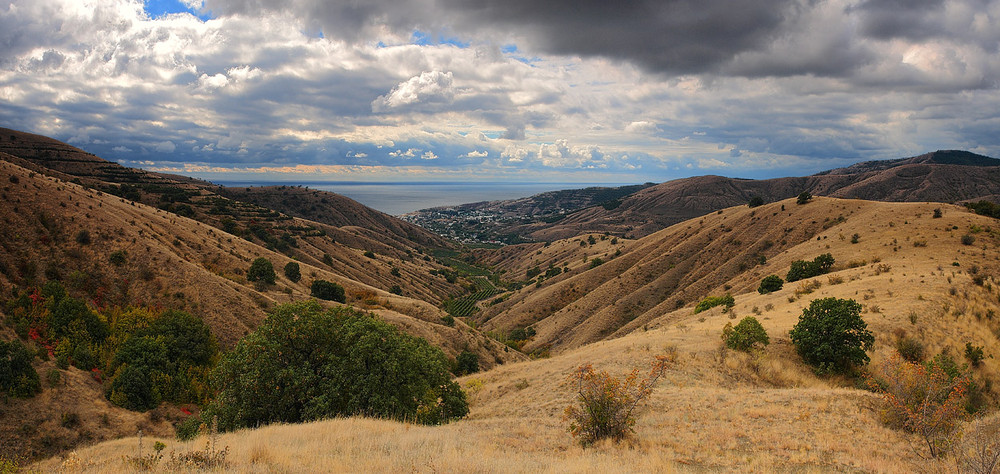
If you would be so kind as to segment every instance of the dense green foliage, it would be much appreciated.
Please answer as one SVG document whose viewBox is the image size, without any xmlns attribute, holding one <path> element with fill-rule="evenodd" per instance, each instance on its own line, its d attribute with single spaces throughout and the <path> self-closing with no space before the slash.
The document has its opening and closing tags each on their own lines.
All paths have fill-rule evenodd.
<svg viewBox="0 0 1000 474">
<path fill-rule="evenodd" d="M 232 351 L 226 354 L 212 375 L 213 386 L 218 390 L 216 400 L 205 410 L 208 416 L 217 415 L 221 429 L 230 430 L 279 422 L 300 422 L 337 416 L 370 415 L 429 424 L 442 423 L 465 416 L 468 411 L 465 396 L 458 384 L 450 380 L 447 357 L 424 340 L 406 334 L 369 314 L 345 307 L 326 310 L 315 301 L 281 305 L 275 308 L 258 328 L 242 339 Z"/>
<path fill-rule="evenodd" d="M 728 323 L 724 329 L 722 337 L 726 346 L 732 349 L 747 352 L 757 345 L 764 346 L 769 345 L 769 338 L 765 330 L 756 318 L 750 316 L 742 319 L 735 327 Z"/>
<path fill-rule="evenodd" d="M 709 296 L 705 298 L 696 305 L 695 314 L 707 310 L 716 306 L 724 305 L 728 308 L 735 306 L 735 301 L 731 294 L 727 293 L 726 295 L 718 297 L 713 296 Z"/>
<path fill-rule="evenodd" d="M 799 321 L 789 333 L 799 355 L 820 374 L 831 373 L 846 373 L 858 366 L 867 364 L 869 359 L 865 351 L 873 349 L 874 335 L 867 329 L 867 325 L 860 315 L 862 305 L 851 299 L 831 298 L 814 299 L 800 316 Z"/>
<path fill-rule="evenodd" d="M 978 214 L 996 218 L 1000 218 L 1000 205 L 986 200 L 981 200 L 974 203 L 970 202 L 965 204 L 966 207 Z"/>
<path fill-rule="evenodd" d="M 807 261 L 799 260 L 791 262 L 791 267 L 786 276 L 786 281 L 790 283 L 796 281 L 807 278 L 811 278 L 829 272 L 835 261 L 833 257 L 829 252 L 815 257 L 813 261 Z"/>
<path fill-rule="evenodd" d="M 812 199 L 812 195 L 807 191 L 804 191 L 798 195 L 796 203 L 800 205 L 806 204 L 807 203 Z"/>
<path fill-rule="evenodd" d="M 40 379 L 37 372 L 30 363 L 34 356 L 18 339 L 10 342 L 0 341 L 0 395 L 24 398 L 31 397 L 41 391 Z"/>
<path fill-rule="evenodd" d="M 315 280 L 311 285 L 311 295 L 316 298 L 344 303 L 346 302 L 346 296 L 345 289 L 339 284 L 323 280 Z"/>
<path fill-rule="evenodd" d="M 288 262 L 284 267 L 284 273 L 287 279 L 291 282 L 296 283 L 301 280 L 300 265 L 296 262 Z"/>
<path fill-rule="evenodd" d="M 766 203 L 765 202 L 764 200 L 761 196 L 757 195 L 752 195 L 754 196 L 751 196 L 748 202 L 748 207 L 752 208 L 760 206 Z"/>
<path fill-rule="evenodd" d="M 68 295 L 60 283 L 53 281 L 40 290 L 23 294 L 7 302 L 8 320 L 22 337 L 29 339 L 56 358 L 57 366 L 64 369 L 72 365 L 92 372 L 95 379 L 102 380 L 106 374 L 105 395 L 112 403 L 133 410 L 149 410 L 163 401 L 203 403 L 208 399 L 207 375 L 216 358 L 217 345 L 208 327 L 201 319 L 180 311 L 162 311 L 139 307 L 127 308 L 104 308 L 96 311 L 81 300 Z"/>
<path fill-rule="evenodd" d="M 784 280 L 780 276 L 776 275 L 770 275 L 763 278 L 757 290 L 760 294 L 764 294 L 780 290 L 783 286 Z"/>
<path fill-rule="evenodd" d="M 454 373 L 457 375 L 465 375 L 475 373 L 479 371 L 479 359 L 477 354 L 466 350 L 460 353 L 456 360 L 455 369 Z"/>
<path fill-rule="evenodd" d="M 276 275 L 271 262 L 267 259 L 263 257 L 259 257 L 253 261 L 247 273 L 247 280 L 251 282 L 259 282 L 269 284 L 275 284 Z"/>
</svg>

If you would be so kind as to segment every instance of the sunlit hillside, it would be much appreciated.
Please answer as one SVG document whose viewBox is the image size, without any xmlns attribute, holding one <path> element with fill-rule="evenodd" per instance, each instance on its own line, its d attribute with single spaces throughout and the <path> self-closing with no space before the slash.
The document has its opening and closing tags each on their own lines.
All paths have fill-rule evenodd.
<svg viewBox="0 0 1000 474">
<path fill-rule="evenodd" d="M 688 286 L 689 303 L 679 308 L 650 309 L 605 340 L 587 341 L 585 317 L 567 325 L 559 318 L 539 321 L 537 337 L 548 338 L 560 329 L 580 343 L 566 344 L 550 358 L 505 365 L 460 379 L 470 396 L 472 411 L 467 419 L 436 428 L 365 419 L 333 420 L 300 426 L 288 425 L 222 435 L 216 446 L 229 446 L 228 469 L 239 471 L 389 471 L 532 472 L 740 470 L 820 470 L 890 472 L 948 469 L 948 462 L 928 461 L 918 436 L 884 426 L 878 417 L 879 398 L 843 377 L 816 377 L 795 353 L 787 334 L 811 299 L 830 297 L 855 299 L 864 306 L 863 317 L 877 338 L 870 363 L 874 371 L 894 352 L 900 337 L 919 339 L 928 357 L 945 351 L 960 361 L 966 344 L 985 347 L 988 355 L 971 374 L 979 383 L 1000 380 L 1000 366 L 995 358 L 1000 325 L 996 276 L 999 244 L 996 222 L 956 206 L 817 199 L 801 207 L 790 201 L 753 209 L 735 208 L 683 223 L 642 240 L 624 243 L 626 252 L 597 267 L 570 276 L 552 285 L 587 279 L 642 248 L 647 263 L 670 250 L 652 251 L 673 233 L 697 233 L 709 228 L 731 250 L 728 261 L 764 238 L 775 239 L 776 250 L 761 264 L 739 271 L 707 269 Z M 569 434 L 563 412 L 573 401 L 575 388 L 567 378 L 582 363 L 622 376 L 633 368 L 645 370 L 656 355 L 668 355 L 671 364 L 638 419 L 634 440 L 625 444 L 603 443 L 584 450 Z M 51 459 L 37 466 L 43 470 L 78 466 L 111 472 L 122 468 L 122 456 L 136 454 L 136 438 L 80 449 L 70 459 Z M 762 295 L 754 291 L 762 275 L 787 273 L 791 261 L 829 252 L 837 259 L 831 274 L 787 284 L 778 292 Z M 761 321 L 772 343 L 755 355 L 724 349 L 719 337 L 725 324 L 751 314 Z M 724 291 L 735 294 L 735 307 L 725 313 L 719 307 L 695 314 L 689 302 Z M 629 272 L 627 267 L 583 292 L 595 298 L 615 281 L 627 289 Z M 751 234 L 755 221 L 774 219 L 777 231 L 798 238 Z M 185 444 L 164 438 L 166 453 L 203 449 L 204 439 Z M 695 261 L 711 261 L 719 250 L 709 242 Z M 996 406 L 996 393 L 987 387 L 988 406 Z M 540 250 L 562 251 L 557 243 Z M 841 216 L 846 219 L 835 225 L 823 226 Z"/>
</svg>

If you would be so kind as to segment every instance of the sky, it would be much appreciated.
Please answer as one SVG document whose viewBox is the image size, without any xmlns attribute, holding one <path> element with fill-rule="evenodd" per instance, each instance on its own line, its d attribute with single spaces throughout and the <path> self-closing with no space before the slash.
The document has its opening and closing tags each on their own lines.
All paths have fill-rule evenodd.
<svg viewBox="0 0 1000 474">
<path fill-rule="evenodd" d="M 964 149 L 998 158 L 1000 147 L 1000 0 L 363 0 L 0 0 L 0 126 L 54 137 L 124 165 L 209 178 L 271 181 L 644 182 L 707 174 L 755 178 L 803 175 L 867 160 L 908 157 L 939 149 Z"/>
</svg>

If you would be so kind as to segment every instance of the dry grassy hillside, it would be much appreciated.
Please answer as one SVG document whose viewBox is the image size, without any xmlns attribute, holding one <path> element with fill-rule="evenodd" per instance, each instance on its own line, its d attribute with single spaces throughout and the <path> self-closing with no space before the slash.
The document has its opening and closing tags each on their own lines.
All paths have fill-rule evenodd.
<svg viewBox="0 0 1000 474">
<path fill-rule="evenodd" d="M 822 253 L 832 253 L 839 269 L 880 259 L 885 266 L 904 266 L 914 258 L 950 267 L 952 261 L 943 261 L 942 251 L 967 253 L 965 264 L 987 276 L 996 274 L 995 234 L 982 231 L 979 241 L 988 249 L 981 255 L 971 255 L 971 248 L 962 245 L 959 238 L 975 225 L 981 228 L 997 224 L 991 219 L 973 214 L 960 207 L 940 204 L 899 204 L 819 198 L 803 206 L 789 200 L 750 209 L 742 205 L 679 224 L 637 241 L 620 241 L 618 246 L 610 246 L 611 240 L 598 241 L 594 248 L 579 246 L 580 238 L 543 245 L 509 247 L 495 252 L 513 258 L 493 257 L 498 260 L 522 262 L 509 270 L 516 276 L 523 268 L 538 265 L 544 270 L 549 263 L 572 259 L 578 270 L 518 290 L 501 303 L 489 307 L 477 316 L 484 328 L 506 330 L 531 325 L 538 334 L 523 346 L 527 352 L 546 348 L 558 351 L 634 331 L 673 314 L 691 313 L 693 305 L 706 296 L 754 292 L 762 277 L 772 273 L 784 277 L 792 260 L 810 260 Z M 582 252 L 607 262 L 594 268 L 583 264 Z M 945 216 L 939 220 L 932 217 L 934 208 L 942 208 Z M 853 234 L 858 234 L 858 244 L 851 243 Z"/>
<path fill-rule="evenodd" d="M 796 196 L 803 191 L 822 196 L 896 202 L 955 202 L 967 200 L 996 199 L 1000 194 L 1000 160 L 960 151 L 938 151 L 916 157 L 894 160 L 868 162 L 804 177 L 786 177 L 762 180 L 739 179 L 716 176 L 701 176 L 668 181 L 642 190 L 622 199 L 620 205 L 612 209 L 596 206 L 572 214 L 552 224 L 534 224 L 518 231 L 539 240 L 552 240 L 570 237 L 586 232 L 609 232 L 620 236 L 642 237 L 679 222 L 729 207 L 747 203 L 752 196 L 760 196 L 766 201 L 776 201 Z"/>
<path fill-rule="evenodd" d="M 229 471 L 357 472 L 362 471 L 532 472 L 817 471 L 886 472 L 948 471 L 954 469 L 955 460 L 931 461 L 920 437 L 883 426 L 878 415 L 879 400 L 871 393 L 853 388 L 853 380 L 815 377 L 795 353 L 787 334 L 808 302 L 821 297 L 854 298 L 865 306 L 863 317 L 877 338 L 871 355 L 873 370 L 894 351 L 899 336 L 915 337 L 925 345 L 927 356 L 946 350 L 959 360 L 966 342 L 985 347 L 988 357 L 971 373 L 979 382 L 1000 380 L 998 299 L 997 260 L 1000 243 L 995 221 L 973 215 L 957 207 L 926 204 L 896 204 L 820 199 L 799 208 L 789 208 L 780 221 L 820 226 L 814 233 L 802 228 L 803 236 L 767 259 L 767 263 L 705 287 L 706 293 L 715 293 L 728 284 L 736 296 L 734 311 L 724 313 L 718 308 L 695 314 L 690 307 L 664 311 L 623 336 L 567 349 L 550 358 L 501 366 L 461 379 L 472 399 L 469 419 L 433 428 L 366 419 L 331 420 L 307 425 L 276 426 L 224 435 L 216 443 L 229 447 Z M 616 375 L 647 366 L 656 354 L 667 354 L 672 362 L 637 421 L 635 440 L 625 444 L 601 443 L 585 450 L 573 442 L 561 413 L 573 400 L 575 388 L 566 377 L 585 362 Z M 643 248 L 648 259 L 656 259 L 652 242 L 670 242 L 671 232 L 699 235 L 706 228 L 732 225 L 731 231 L 715 234 L 730 239 L 737 235 L 751 243 L 747 230 L 765 210 L 758 208 L 751 218 L 748 209 L 729 209 L 628 244 L 628 254 Z M 791 260 L 831 252 L 839 262 L 831 273 L 763 295 L 751 290 L 760 275 L 785 272 Z M 109 473 L 122 468 L 121 456 L 135 454 L 136 439 L 104 443 L 79 451 L 70 459 L 52 459 L 36 466 L 48 472 L 62 466 Z M 754 314 L 768 331 L 772 342 L 761 353 L 749 354 L 723 349 L 719 336 L 726 323 Z M 168 451 L 183 452 L 202 448 L 204 439 L 185 444 L 164 438 Z M 841 214 L 848 220 L 823 230 L 824 217 L 835 219 Z M 961 242 L 965 233 L 975 238 L 968 246 Z M 989 392 L 990 406 L 996 407 L 996 393 Z M 937 206 L 944 210 L 941 218 L 932 217 Z"/>
<path fill-rule="evenodd" d="M 65 181 L 36 173 L 0 160 L 0 269 L 0 294 L 5 301 L 16 288 L 40 287 L 46 281 L 61 280 L 73 295 L 84 297 L 93 307 L 144 305 L 185 310 L 205 320 L 223 346 L 229 346 L 261 322 L 273 304 L 309 298 L 311 282 L 319 278 L 344 285 L 349 304 L 373 311 L 387 321 L 442 348 L 452 358 L 465 349 L 477 353 L 484 368 L 524 357 L 461 323 L 451 328 L 442 322 L 443 311 L 431 303 L 405 296 L 435 285 L 427 271 L 441 266 L 418 258 L 404 260 L 381 255 L 366 257 L 359 251 L 322 238 L 299 240 L 299 251 L 311 247 L 332 256 L 336 270 L 303 252 L 300 261 L 302 280 L 294 284 L 283 275 L 282 268 L 293 259 L 194 220 Z M 62 388 L 47 389 L 41 396 L 4 407 L 0 414 L 0 443 L 31 442 L 20 454 L 56 451 L 91 438 L 95 439 L 124 434 L 117 428 L 102 427 L 90 416 L 71 431 L 58 427 L 61 413 L 90 413 L 88 407 L 104 396 L 99 383 L 73 396 L 60 395 Z M 278 275 L 276 284 L 260 288 L 245 279 L 251 261 L 261 256 L 271 260 Z M 404 296 L 392 294 L 383 289 L 388 279 L 404 282 Z M 109 409 L 105 412 L 132 422 L 143 417 Z M 383 275 L 378 287 L 364 283 L 364 275 Z M 124 264 L 112 264 L 110 256 L 116 252 L 125 252 Z M 29 418 L 41 430 L 17 430 Z M 72 367 L 65 372 L 85 381 L 87 375 Z M 16 337 L 0 325 L 0 334 L 6 340 Z M 53 363 L 38 363 L 42 375 Z M 360 274 L 359 281 L 348 276 Z M 394 268 L 400 276 L 391 276 Z"/>
</svg>

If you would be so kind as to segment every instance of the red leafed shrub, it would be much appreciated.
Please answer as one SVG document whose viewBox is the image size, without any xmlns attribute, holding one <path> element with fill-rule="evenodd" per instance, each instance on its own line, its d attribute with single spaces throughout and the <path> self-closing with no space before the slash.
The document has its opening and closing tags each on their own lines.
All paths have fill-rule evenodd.
<svg viewBox="0 0 1000 474">
<path fill-rule="evenodd" d="M 565 412 L 565 418 L 570 420 L 569 432 L 575 437 L 579 438 L 581 444 L 587 446 L 601 439 L 610 438 L 616 441 L 624 440 L 634 432 L 633 427 L 636 423 L 635 412 L 640 403 L 650 395 L 657 380 L 662 376 L 671 360 L 666 356 L 659 356 L 653 361 L 650 373 L 645 378 L 639 379 L 639 370 L 635 369 L 622 380 L 605 372 L 596 372 L 591 364 L 580 366 L 570 377 L 570 381 L 577 385 L 577 403 L 567 408 Z"/>
<path fill-rule="evenodd" d="M 922 364 L 906 361 L 897 353 L 883 363 L 877 378 L 869 374 L 865 378 L 869 387 L 884 398 L 885 404 L 881 413 L 883 420 L 889 425 L 920 435 L 926 444 L 931 456 L 937 458 L 944 454 L 950 446 L 955 429 L 965 416 L 965 400 L 970 381 L 966 374 L 955 376 L 938 364 Z"/>
</svg>

